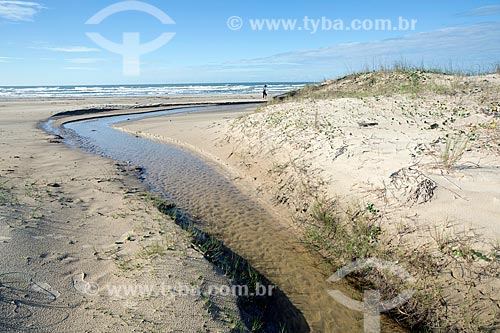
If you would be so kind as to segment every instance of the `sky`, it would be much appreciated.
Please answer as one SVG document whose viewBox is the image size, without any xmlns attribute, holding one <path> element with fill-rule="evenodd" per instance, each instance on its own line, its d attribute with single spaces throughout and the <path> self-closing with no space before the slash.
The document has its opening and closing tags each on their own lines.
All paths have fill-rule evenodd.
<svg viewBox="0 0 500 333">
<path fill-rule="evenodd" d="M 0 86 L 12 86 L 122 84 L 149 84 L 227 82 L 309 82 L 332 78 L 356 71 L 392 65 L 396 62 L 449 70 L 485 71 L 500 63 L 500 0 L 378 0 L 264 1 L 148 0 L 144 1 L 74 0 L 0 0 Z M 380 20 L 390 20 L 391 28 L 375 28 Z M 99 34 L 107 44 L 95 42 L 87 33 Z M 150 42 L 162 36 L 167 37 L 152 47 Z M 127 36 L 131 33 L 139 38 L 135 45 Z M 116 48 L 108 47 L 113 42 Z"/>
</svg>

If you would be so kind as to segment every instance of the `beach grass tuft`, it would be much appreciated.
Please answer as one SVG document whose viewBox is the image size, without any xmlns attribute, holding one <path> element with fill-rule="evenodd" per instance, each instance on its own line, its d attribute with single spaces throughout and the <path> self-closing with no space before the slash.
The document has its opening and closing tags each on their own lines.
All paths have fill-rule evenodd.
<svg viewBox="0 0 500 333">
<path fill-rule="evenodd" d="M 348 207 L 342 207 L 334 200 L 321 199 L 316 201 L 311 207 L 310 220 L 305 235 L 305 242 L 319 251 L 325 258 L 329 258 L 329 262 L 338 268 L 355 260 L 368 258 L 377 255 L 378 251 L 377 239 L 378 235 L 381 231 L 377 223 L 378 215 L 373 213 L 376 209 L 369 205 L 365 208 L 359 205 L 354 204 Z"/>
<path fill-rule="evenodd" d="M 466 136 L 458 136 L 454 137 L 448 137 L 444 148 L 440 156 L 442 165 L 447 169 L 452 169 L 457 166 L 457 164 L 462 158 L 464 154 L 468 148 L 468 143 L 469 145 L 470 138 Z"/>
<path fill-rule="evenodd" d="M 7 183 L 7 181 L 2 181 L 4 182 L 0 182 L 0 205 L 4 205 L 10 203 L 12 199 L 11 193 L 10 192 L 6 185 Z"/>
<path fill-rule="evenodd" d="M 10 184 L 8 179 L 2 179 L 0 176 L 0 206 L 13 205 L 17 203 L 18 203 L 18 199 L 14 193 L 13 192 L 13 187 L 8 185 Z"/>
<path fill-rule="evenodd" d="M 157 241 L 151 244 L 144 247 L 143 248 L 139 253 L 139 257 L 146 258 L 150 258 L 165 255 L 166 251 L 164 245 Z"/>
</svg>

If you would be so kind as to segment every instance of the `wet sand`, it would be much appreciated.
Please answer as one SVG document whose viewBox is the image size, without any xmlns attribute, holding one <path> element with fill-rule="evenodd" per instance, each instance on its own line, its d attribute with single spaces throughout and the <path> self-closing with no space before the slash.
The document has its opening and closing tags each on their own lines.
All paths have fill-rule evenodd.
<svg viewBox="0 0 500 333">
<path fill-rule="evenodd" d="M 241 317 L 234 297 L 216 300 L 222 308 L 227 309 L 227 314 L 216 319 L 207 311 L 207 300 L 199 297 L 174 294 L 163 296 L 109 294 L 109 286 L 163 286 L 191 285 L 196 281 L 202 280 L 215 285 L 228 285 L 230 281 L 204 259 L 203 255 L 193 249 L 186 233 L 158 211 L 145 193 L 146 187 L 138 181 L 134 167 L 82 152 L 64 145 L 60 139 L 46 133 L 38 128 L 38 122 L 56 113 L 81 109 L 116 109 L 174 103 L 200 102 L 207 97 L 190 99 L 152 98 L 114 99 L 104 98 L 80 99 L 0 100 L 0 253 L 0 331 L 65 332 L 186 331 L 208 331 L 221 332 L 230 330 Z M 238 100 L 255 100 L 247 97 L 231 97 Z M 209 98 L 220 101 L 221 97 Z"/>
</svg>

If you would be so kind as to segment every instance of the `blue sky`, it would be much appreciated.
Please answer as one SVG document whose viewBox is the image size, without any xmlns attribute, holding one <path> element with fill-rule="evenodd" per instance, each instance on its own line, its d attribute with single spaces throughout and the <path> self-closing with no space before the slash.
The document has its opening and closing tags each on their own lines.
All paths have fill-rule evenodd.
<svg viewBox="0 0 500 333">
<path fill-rule="evenodd" d="M 108 17 L 98 25 L 86 25 L 87 20 L 102 9 L 120 1 L 74 0 L 0 0 L 0 85 L 33 85 L 224 82 L 318 81 L 369 67 L 392 64 L 399 61 L 432 67 L 478 70 L 484 70 L 500 62 L 500 1 L 482 0 L 429 0 L 390 1 L 386 0 L 316 1 L 210 1 L 194 0 L 172 1 L 148 0 L 144 2 L 160 9 L 175 21 L 175 25 L 164 25 L 157 19 L 143 12 L 125 11 Z M 143 43 L 153 40 L 166 31 L 176 34 L 171 41 L 156 51 L 140 56 L 140 76 L 123 75 L 123 56 L 103 49 L 87 37 L 86 32 L 97 32 L 110 41 L 121 43 L 123 32 L 139 32 Z M 355 19 L 389 19 L 396 24 L 400 17 L 418 20 L 415 31 L 329 30 L 307 31 L 301 27 L 305 16 L 312 19 L 342 20 L 347 27 Z M 252 30 L 250 19 L 294 19 L 298 22 L 295 30 Z M 243 25 L 238 31 L 229 29 L 227 23 L 231 16 L 239 16 Z"/>
</svg>

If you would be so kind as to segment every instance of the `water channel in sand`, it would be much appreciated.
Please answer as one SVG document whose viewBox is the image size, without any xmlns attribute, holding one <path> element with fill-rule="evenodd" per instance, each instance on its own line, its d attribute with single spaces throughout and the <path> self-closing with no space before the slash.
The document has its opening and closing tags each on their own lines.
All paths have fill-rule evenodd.
<svg viewBox="0 0 500 333">
<path fill-rule="evenodd" d="M 71 143 L 89 152 L 142 167 L 144 171 L 144 179 L 153 191 L 160 192 L 191 216 L 196 216 L 201 225 L 201 229 L 220 238 L 231 250 L 246 259 L 263 275 L 282 290 L 297 309 L 303 314 L 311 331 L 316 332 L 363 332 L 363 315 L 348 309 L 334 301 L 326 291 L 330 289 L 349 288 L 345 286 L 332 285 L 326 281 L 331 273 L 325 272 L 321 258 L 310 251 L 277 221 L 277 217 L 261 206 L 253 199 L 242 193 L 230 180 L 217 170 L 216 166 L 178 147 L 138 137 L 118 131 L 111 126 L 119 122 L 138 120 L 146 117 L 161 116 L 184 112 L 199 112 L 229 109 L 238 112 L 238 106 L 219 106 L 189 108 L 138 114 L 122 115 L 71 122 L 63 125 L 63 136 Z M 388 332 L 403 331 L 390 321 L 383 320 L 382 330 Z"/>
</svg>

